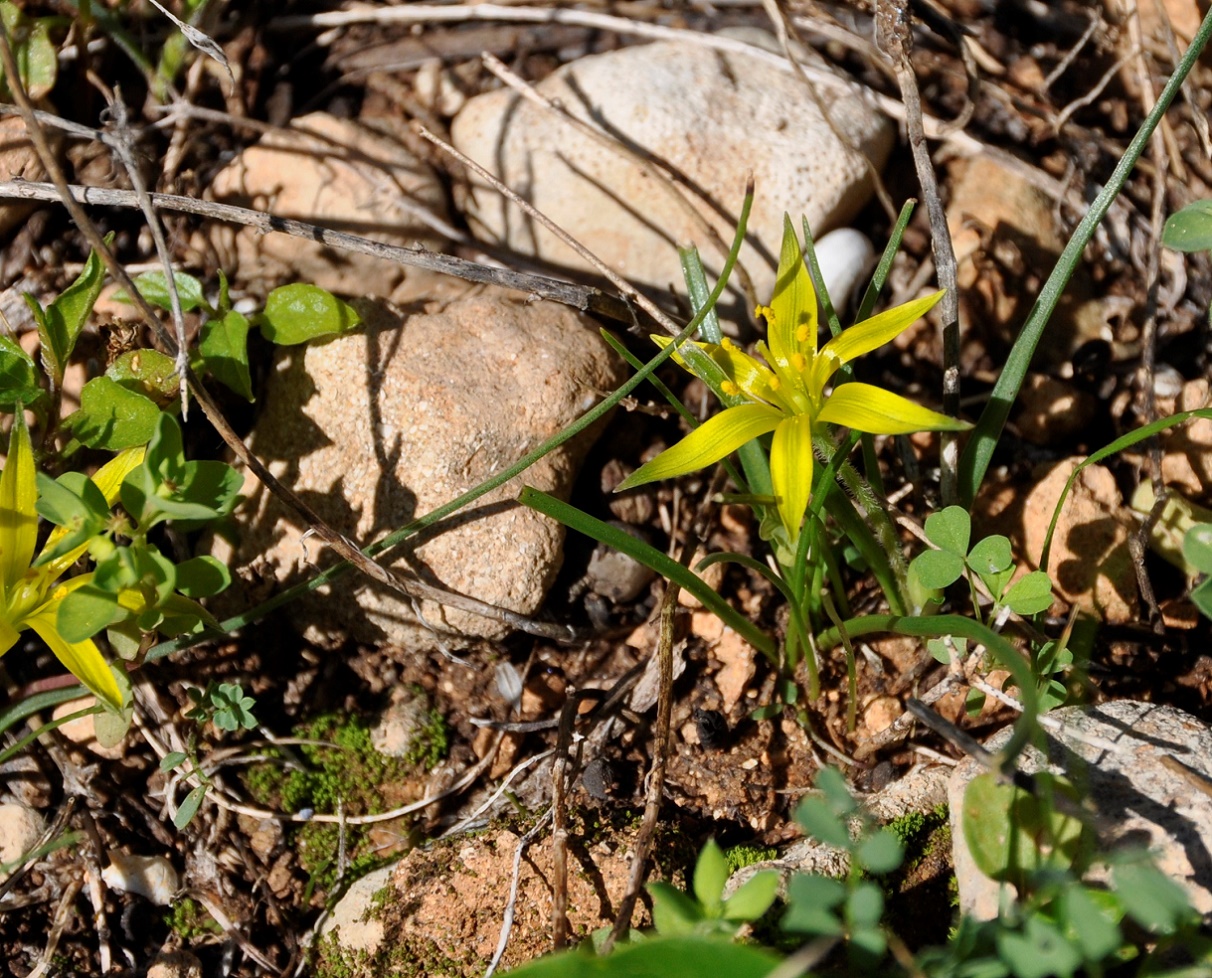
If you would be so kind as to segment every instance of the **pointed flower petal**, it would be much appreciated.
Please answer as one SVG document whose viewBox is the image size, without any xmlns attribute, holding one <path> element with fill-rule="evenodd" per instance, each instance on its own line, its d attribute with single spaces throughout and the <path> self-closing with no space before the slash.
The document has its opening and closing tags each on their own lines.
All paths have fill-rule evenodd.
<svg viewBox="0 0 1212 978">
<path fill-rule="evenodd" d="M 929 311 L 945 293 L 944 289 L 934 294 L 897 306 L 847 329 L 827 343 L 820 354 L 835 366 L 830 367 L 830 373 L 839 366 L 880 347 L 892 340 Z M 826 375 L 820 379 L 820 389 L 828 379 Z"/>
<path fill-rule="evenodd" d="M 773 359 L 770 366 L 798 372 L 803 367 L 795 365 L 797 355 L 808 362 L 816 352 L 818 320 L 817 301 L 810 275 L 802 255 L 799 240 L 788 216 L 784 214 L 784 231 L 775 286 L 768 314 L 768 340 Z"/>
<path fill-rule="evenodd" d="M 775 429 L 783 417 L 782 413 L 765 405 L 745 404 L 730 408 L 716 415 L 677 443 L 638 469 L 614 490 L 619 491 L 650 482 L 678 476 L 715 463 L 752 439 Z"/>
<path fill-rule="evenodd" d="M 793 542 L 798 539 L 801 524 L 810 499 L 814 458 L 812 448 L 812 420 L 809 415 L 799 414 L 785 418 L 775 430 L 771 445 L 770 460 L 771 481 L 775 494 L 779 497 L 778 508 L 784 526 Z"/>
<path fill-rule="evenodd" d="M 0 656 L 2 656 L 15 645 L 19 637 L 19 633 L 8 620 L 0 616 Z"/>
<path fill-rule="evenodd" d="M 0 475 L 0 593 L 6 594 L 28 569 L 33 559 L 37 536 L 36 489 L 36 468 L 29 435 L 22 413 L 18 411 L 11 431 L 9 448 L 3 471 Z"/>
<path fill-rule="evenodd" d="M 99 698 L 115 708 L 120 708 L 122 704 L 122 694 L 108 664 L 96 645 L 91 639 L 78 643 L 68 643 L 59 634 L 56 623 L 58 608 L 57 603 L 53 603 L 25 622 L 39 635 L 64 666 L 87 688 Z"/>
<path fill-rule="evenodd" d="M 819 421 L 848 427 L 862 432 L 891 435 L 928 430 L 965 430 L 971 426 L 967 423 L 923 407 L 901 396 L 869 384 L 854 382 L 838 386 L 827 399 L 819 417 Z"/>
</svg>

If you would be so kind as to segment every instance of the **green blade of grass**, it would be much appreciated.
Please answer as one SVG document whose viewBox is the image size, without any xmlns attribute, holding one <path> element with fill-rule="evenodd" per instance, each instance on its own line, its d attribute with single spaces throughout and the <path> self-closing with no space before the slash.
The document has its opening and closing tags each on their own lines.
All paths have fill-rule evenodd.
<svg viewBox="0 0 1212 978">
<path fill-rule="evenodd" d="M 776 662 L 777 658 L 777 645 L 771 638 L 729 605 L 697 575 L 664 553 L 623 531 L 611 526 L 540 490 L 526 485 L 518 497 L 521 503 L 597 541 L 626 554 L 673 582 L 692 595 L 753 646 Z"/>
<path fill-rule="evenodd" d="M 1209 11 L 1175 71 L 1171 76 L 1153 108 L 1125 151 L 1107 182 L 1072 235 L 1029 313 L 961 459 L 959 488 L 963 505 L 969 509 L 983 480 L 1036 348 L 1064 290 L 1087 245 L 1121 189 L 1153 133 L 1212 34 L 1212 11 Z"/>
</svg>

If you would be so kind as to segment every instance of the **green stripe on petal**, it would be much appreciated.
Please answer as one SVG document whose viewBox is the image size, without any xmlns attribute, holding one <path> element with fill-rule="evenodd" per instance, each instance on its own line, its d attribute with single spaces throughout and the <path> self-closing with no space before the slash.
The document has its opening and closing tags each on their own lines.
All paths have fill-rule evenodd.
<svg viewBox="0 0 1212 978">
<path fill-rule="evenodd" d="M 14 583 L 24 575 L 32 561 L 36 544 L 38 519 L 36 509 L 37 494 L 35 461 L 28 431 L 21 411 L 17 411 L 11 433 L 8 453 L 0 480 L 0 585 L 6 595 Z"/>
<path fill-rule="evenodd" d="M 814 457 L 812 447 L 812 422 L 810 416 L 801 414 L 785 418 L 775 430 L 771 445 L 770 460 L 771 481 L 775 494 L 779 497 L 778 506 L 780 517 L 792 541 L 798 540 L 801 524 L 810 499 Z"/>
<path fill-rule="evenodd" d="M 77 643 L 67 643 L 57 631 L 57 617 L 58 607 L 56 602 L 25 621 L 43 640 L 60 661 L 80 682 L 100 699 L 116 709 L 122 707 L 122 694 L 108 664 L 96 645 L 91 639 Z"/>
<path fill-rule="evenodd" d="M 784 214 L 784 230 L 779 263 L 773 295 L 770 304 L 772 322 L 768 322 L 768 340 L 773 359 L 770 364 L 791 371 L 791 355 L 798 353 L 809 359 L 815 354 L 817 339 L 817 301 L 811 278 L 803 257 L 797 235 L 788 216 Z"/>
<path fill-rule="evenodd" d="M 685 474 L 715 463 L 752 439 L 775 429 L 784 416 L 781 412 L 764 405 L 746 404 L 730 408 L 714 416 L 683 439 L 638 469 L 615 488 L 617 492 L 636 486 Z"/>
<path fill-rule="evenodd" d="M 888 435 L 903 434 L 925 430 L 964 430 L 972 426 L 967 423 L 923 407 L 901 396 L 869 384 L 854 382 L 838 386 L 825 402 L 819 417 L 819 421 L 843 426 L 863 432 Z"/>
<path fill-rule="evenodd" d="M 944 289 L 933 294 L 892 308 L 845 330 L 826 344 L 822 351 L 822 355 L 829 353 L 841 363 L 846 363 L 884 345 L 899 335 L 932 308 L 945 293 Z"/>
<path fill-rule="evenodd" d="M 92 476 L 92 480 L 100 490 L 111 507 L 117 500 L 121 485 L 127 475 L 143 462 L 145 451 L 143 445 L 124 450 L 106 463 Z M 42 565 L 41 569 L 51 581 L 56 579 L 76 562 L 93 541 L 89 540 L 79 546 Z M 50 552 L 69 531 L 68 527 L 56 527 L 51 533 L 43 547 L 42 553 Z"/>
</svg>

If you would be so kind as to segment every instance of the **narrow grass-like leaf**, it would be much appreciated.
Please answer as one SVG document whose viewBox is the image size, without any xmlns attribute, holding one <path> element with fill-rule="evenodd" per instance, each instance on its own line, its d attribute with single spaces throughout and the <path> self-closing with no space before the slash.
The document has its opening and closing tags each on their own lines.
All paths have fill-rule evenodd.
<svg viewBox="0 0 1212 978">
<path fill-rule="evenodd" d="M 1070 238 L 1023 325 L 961 459 L 959 489 L 963 505 L 970 507 L 982 483 L 1035 351 L 1070 278 L 1091 238 L 1127 179 L 1156 128 L 1212 35 L 1212 14 L 1210 10 L 1158 98 L 1156 103 L 1121 157 L 1113 172 Z"/>
<path fill-rule="evenodd" d="M 675 583 L 697 599 L 743 638 L 773 660 L 777 658 L 777 646 L 770 636 L 761 631 L 747 618 L 735 610 L 697 575 L 661 551 L 625 532 L 592 517 L 573 506 L 530 486 L 525 486 L 518 498 L 521 503 L 597 541 L 624 553 Z"/>
</svg>

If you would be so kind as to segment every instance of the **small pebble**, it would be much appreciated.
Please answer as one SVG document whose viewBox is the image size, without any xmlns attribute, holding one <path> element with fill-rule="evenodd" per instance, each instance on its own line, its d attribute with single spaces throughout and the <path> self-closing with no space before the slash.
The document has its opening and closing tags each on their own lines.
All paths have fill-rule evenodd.
<svg viewBox="0 0 1212 978">
<path fill-rule="evenodd" d="M 695 722 L 700 743 L 705 749 L 716 750 L 723 748 L 727 744 L 729 732 L 727 721 L 720 711 L 700 709 L 696 708 L 691 714 Z"/>
<path fill-rule="evenodd" d="M 604 758 L 595 758 L 586 765 L 582 773 L 582 784 L 589 795 L 593 798 L 599 800 L 607 800 L 617 788 L 617 779 L 611 765 Z"/>
<path fill-rule="evenodd" d="M 102 871 L 102 879 L 111 889 L 141 895 L 158 906 L 167 906 L 171 904 L 180 886 L 179 876 L 169 860 L 162 856 L 148 856 L 130 855 L 117 850 L 109 852 L 110 865 Z"/>
</svg>

